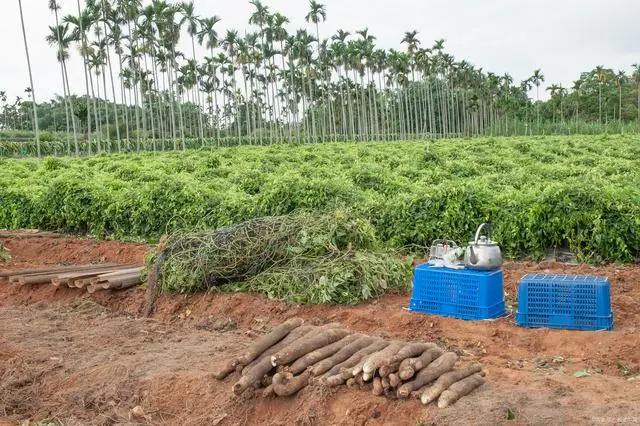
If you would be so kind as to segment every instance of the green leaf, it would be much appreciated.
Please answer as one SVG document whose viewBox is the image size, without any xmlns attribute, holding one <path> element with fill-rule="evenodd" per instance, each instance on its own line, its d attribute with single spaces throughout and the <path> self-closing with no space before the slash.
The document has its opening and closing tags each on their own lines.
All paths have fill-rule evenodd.
<svg viewBox="0 0 640 426">
<path fill-rule="evenodd" d="M 626 376 L 628 376 L 630 373 L 629 369 L 620 361 L 617 362 L 617 367 L 621 375 Z"/>
<path fill-rule="evenodd" d="M 515 420 L 516 416 L 514 411 L 510 408 L 507 408 L 506 419 L 510 421 Z"/>
<path fill-rule="evenodd" d="M 586 370 L 577 370 L 579 371 L 575 371 L 573 375 L 577 378 L 589 377 L 591 374 Z"/>
</svg>

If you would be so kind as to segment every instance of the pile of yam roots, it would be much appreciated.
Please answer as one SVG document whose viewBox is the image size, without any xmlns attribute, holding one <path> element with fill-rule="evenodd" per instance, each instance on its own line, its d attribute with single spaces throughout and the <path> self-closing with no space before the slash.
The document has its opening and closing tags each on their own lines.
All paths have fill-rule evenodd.
<svg viewBox="0 0 640 426">
<path fill-rule="evenodd" d="M 215 376 L 220 381 L 233 372 L 241 373 L 241 377 L 233 386 L 233 392 L 239 396 L 248 389 L 256 390 L 264 387 L 263 396 L 290 396 L 309 384 L 320 384 L 331 387 L 346 385 L 351 388 L 370 390 L 375 395 L 393 398 L 419 398 L 425 405 L 437 399 L 440 409 L 449 406 L 484 383 L 484 374 L 478 364 L 459 366 L 458 357 L 454 352 L 446 352 L 433 343 L 409 342 L 385 339 L 347 331 L 338 324 L 330 324 L 321 326 L 305 325 L 302 319 L 293 318 L 277 326 L 269 333 L 256 340 L 242 355 L 229 361 Z"/>
</svg>

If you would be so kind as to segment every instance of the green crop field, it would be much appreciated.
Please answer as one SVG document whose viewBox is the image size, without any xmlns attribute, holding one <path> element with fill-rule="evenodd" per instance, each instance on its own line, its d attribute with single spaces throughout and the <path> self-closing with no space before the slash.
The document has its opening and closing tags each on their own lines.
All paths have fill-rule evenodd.
<svg viewBox="0 0 640 426">
<path fill-rule="evenodd" d="M 508 257 L 542 256 L 549 247 L 566 247 L 577 253 L 581 260 L 592 262 L 613 261 L 630 262 L 640 257 L 640 139 L 635 135 L 623 136 L 593 136 L 466 139 L 392 143 L 335 143 L 297 146 L 245 147 L 135 155 L 105 155 L 84 158 L 0 159 L 0 228 L 33 228 L 89 233 L 98 237 L 156 240 L 164 233 L 178 229 L 211 229 L 261 216 L 280 215 L 299 210 L 328 211 L 340 208 L 371 223 L 386 246 L 413 251 L 416 245 L 429 245 L 434 238 L 448 237 L 462 244 L 469 240 L 478 224 L 489 219 L 494 223 L 494 236 Z"/>
</svg>

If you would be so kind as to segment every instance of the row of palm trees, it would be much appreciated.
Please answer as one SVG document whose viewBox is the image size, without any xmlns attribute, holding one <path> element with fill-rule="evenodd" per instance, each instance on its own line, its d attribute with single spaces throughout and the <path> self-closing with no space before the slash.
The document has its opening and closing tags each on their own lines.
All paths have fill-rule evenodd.
<svg viewBox="0 0 640 426">
<path fill-rule="evenodd" d="M 46 40 L 55 50 L 60 69 L 66 124 L 66 152 L 79 154 L 82 140 L 94 141 L 87 149 L 118 151 L 150 142 L 153 148 L 185 148 L 189 139 L 220 144 L 226 142 L 257 144 L 291 141 L 308 142 L 347 140 L 387 140 L 528 132 L 541 128 L 539 93 L 545 76 L 537 69 L 530 78 L 517 85 L 508 73 L 500 76 L 456 59 L 445 51 L 443 39 L 428 47 L 422 45 L 415 30 L 404 34 L 400 49 L 383 50 L 376 46 L 376 38 L 365 29 L 350 33 L 343 30 L 323 39 L 320 26 L 327 18 L 326 6 L 311 0 L 306 20 L 314 29 L 289 30 L 287 17 L 257 0 L 250 1 L 253 8 L 247 32 L 230 29 L 219 33 L 220 17 L 199 17 L 192 2 L 178 3 L 156 0 L 144 4 L 139 0 L 78 0 L 64 15 L 58 0 L 47 0 L 53 19 Z M 68 71 L 69 59 L 75 47 L 80 54 L 86 103 L 80 113 L 74 106 Z M 536 87 L 536 102 L 531 102 L 526 93 Z M 552 98 L 567 94 L 555 87 Z M 640 87 L 640 68 L 633 75 Z"/>
</svg>

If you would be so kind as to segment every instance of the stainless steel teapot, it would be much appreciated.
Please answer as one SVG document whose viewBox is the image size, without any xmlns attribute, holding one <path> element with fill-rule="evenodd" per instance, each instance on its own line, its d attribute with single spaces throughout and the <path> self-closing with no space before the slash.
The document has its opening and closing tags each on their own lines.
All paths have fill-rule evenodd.
<svg viewBox="0 0 640 426">
<path fill-rule="evenodd" d="M 477 270 L 496 270 L 501 268 L 502 264 L 502 258 L 501 251 L 497 243 L 486 236 L 481 236 L 480 234 L 482 230 L 487 224 L 483 223 L 478 228 L 475 235 L 475 240 L 469 243 L 466 249 L 464 257 L 464 264 L 466 268 Z"/>
</svg>

